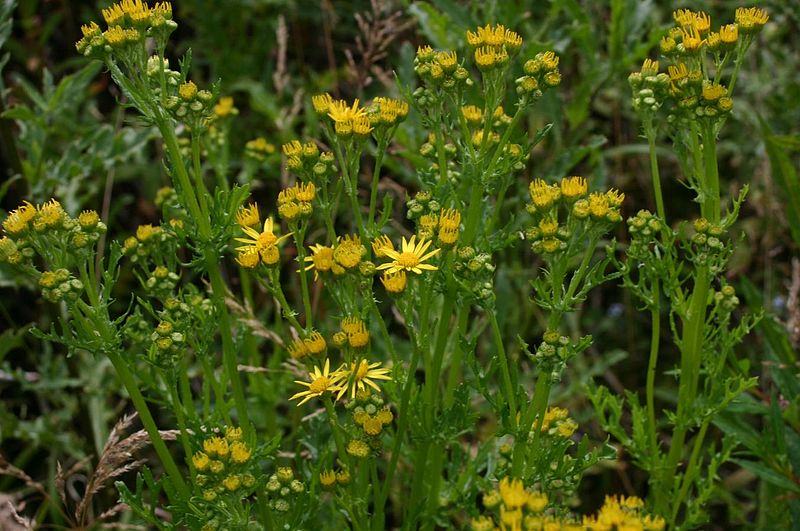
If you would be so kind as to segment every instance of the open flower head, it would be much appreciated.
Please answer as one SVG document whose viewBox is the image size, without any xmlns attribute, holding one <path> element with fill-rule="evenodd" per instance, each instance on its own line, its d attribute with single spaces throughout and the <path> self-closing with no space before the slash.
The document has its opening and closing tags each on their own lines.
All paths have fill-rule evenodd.
<svg viewBox="0 0 800 531">
<path fill-rule="evenodd" d="M 348 385 L 342 387 L 339 392 L 337 399 L 344 395 L 349 387 L 351 398 L 355 399 L 357 393 L 366 389 L 367 385 L 380 393 L 380 388 L 374 380 L 389 380 L 393 379 L 389 375 L 391 369 L 381 367 L 382 362 L 375 362 L 370 364 L 366 359 L 362 359 L 358 362 L 352 362 L 350 369 L 347 373 Z"/>
<path fill-rule="evenodd" d="M 400 251 L 385 249 L 385 255 L 393 260 L 377 267 L 378 270 L 385 270 L 389 273 L 395 273 L 399 271 L 413 272 L 419 274 L 424 270 L 436 270 L 439 268 L 425 262 L 439 253 L 441 249 L 435 249 L 426 253 L 432 242 L 422 239 L 416 243 L 416 236 L 412 235 L 408 241 L 403 237 Z"/>
<path fill-rule="evenodd" d="M 272 218 L 267 218 L 264 223 L 263 230 L 259 232 L 253 228 L 246 226 L 241 227 L 247 238 L 235 238 L 238 242 L 246 244 L 237 248 L 237 251 L 244 252 L 256 252 L 263 257 L 271 253 L 273 249 L 277 251 L 276 246 L 289 237 L 292 233 L 287 234 L 279 237 L 274 234 L 274 223 Z"/>
<path fill-rule="evenodd" d="M 304 258 L 304 262 L 308 264 L 304 269 L 307 271 L 314 269 L 315 280 L 317 280 L 320 272 L 329 272 L 334 265 L 334 248 L 317 244 L 310 247 L 312 254 Z"/>
<path fill-rule="evenodd" d="M 313 398 L 321 396 L 327 392 L 334 392 L 341 391 L 340 381 L 345 375 L 339 371 L 330 372 L 330 360 L 326 359 L 323 369 L 321 370 L 316 366 L 313 372 L 309 372 L 310 382 L 297 380 L 295 383 L 308 387 L 305 391 L 298 392 L 290 398 L 290 400 L 303 399 L 298 403 L 298 407 Z"/>
</svg>

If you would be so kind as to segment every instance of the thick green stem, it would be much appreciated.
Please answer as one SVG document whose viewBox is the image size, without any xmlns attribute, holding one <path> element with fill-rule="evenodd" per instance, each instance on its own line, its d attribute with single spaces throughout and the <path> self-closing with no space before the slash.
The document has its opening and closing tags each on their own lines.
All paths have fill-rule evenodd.
<svg viewBox="0 0 800 531">
<path fill-rule="evenodd" d="M 176 504 L 180 501 L 188 501 L 191 494 L 183 478 L 164 441 L 161 437 L 157 426 L 151 414 L 147 404 L 137 385 L 134 377 L 128 368 L 127 364 L 115 350 L 109 350 L 107 354 L 116 372 L 129 394 L 137 412 L 156 452 L 167 474 L 175 492 L 166 491 L 171 503 Z"/>
<path fill-rule="evenodd" d="M 655 300 L 651 309 L 651 339 L 646 382 L 646 396 L 648 419 L 648 428 L 650 444 L 651 469 L 651 473 L 655 473 L 657 466 L 658 453 L 657 430 L 655 415 L 654 394 L 656 369 L 659 352 L 660 338 L 660 307 L 658 300 L 660 296 L 660 292 L 658 280 L 655 280 L 652 288 L 651 295 Z"/>
<path fill-rule="evenodd" d="M 700 456 L 700 452 L 709 424 L 709 419 L 703 421 L 699 432 L 695 439 L 692 452 L 677 495 L 674 497 L 669 529 L 674 529 L 677 518 L 680 508 L 690 489 L 695 476 L 699 473 L 698 461 Z"/>
<path fill-rule="evenodd" d="M 496 317 L 496 311 L 489 311 L 488 313 L 496 349 L 499 356 L 500 366 L 506 398 L 509 408 L 510 419 L 512 427 L 517 426 L 517 410 L 515 393 L 510 374 L 509 365 L 504 346 L 501 332 Z"/>
<path fill-rule="evenodd" d="M 665 224 L 667 222 L 661 186 L 660 175 L 656 150 L 656 135 L 651 120 L 645 126 L 645 133 L 648 140 L 651 177 L 658 215 Z"/>
<path fill-rule="evenodd" d="M 211 282 L 214 297 L 217 307 L 223 351 L 223 364 L 230 382 L 240 424 L 245 433 L 251 431 L 251 426 L 241 379 L 238 370 L 235 346 L 233 342 L 233 331 L 230 323 L 230 319 L 225 301 L 226 291 L 225 285 L 213 255 L 209 254 L 206 258 L 206 266 Z"/>
</svg>

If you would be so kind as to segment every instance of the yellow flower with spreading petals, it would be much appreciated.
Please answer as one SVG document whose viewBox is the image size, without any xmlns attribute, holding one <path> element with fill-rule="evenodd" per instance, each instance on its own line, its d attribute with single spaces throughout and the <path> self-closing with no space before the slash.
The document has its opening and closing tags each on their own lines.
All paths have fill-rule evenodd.
<svg viewBox="0 0 800 531">
<path fill-rule="evenodd" d="M 403 237 L 400 252 L 393 249 L 384 249 L 385 255 L 394 261 L 377 266 L 377 270 L 386 270 L 390 275 L 399 271 L 407 271 L 421 274 L 422 270 L 437 270 L 438 267 L 424 262 L 440 253 L 440 249 L 435 249 L 426 253 L 433 241 L 422 239 L 417 243 L 415 234 L 408 240 Z"/>
<path fill-rule="evenodd" d="M 337 399 L 341 397 L 346 392 L 348 387 L 350 388 L 351 396 L 354 399 L 357 393 L 362 390 L 366 390 L 367 384 L 380 393 L 380 387 L 372 380 L 393 380 L 389 375 L 391 368 L 381 368 L 381 362 L 377 362 L 370 364 L 366 359 L 362 359 L 357 363 L 352 363 L 349 373 L 349 386 L 340 389 Z"/>
<path fill-rule="evenodd" d="M 326 359 L 323 371 L 319 367 L 315 367 L 313 372 L 309 372 L 310 382 L 296 380 L 295 383 L 306 386 L 307 390 L 299 392 L 292 396 L 289 400 L 302 399 L 298 404 L 298 407 L 313 398 L 321 396 L 327 392 L 341 392 L 342 387 L 339 383 L 343 377 L 345 375 L 339 371 L 330 372 L 330 360 Z"/>
<path fill-rule="evenodd" d="M 317 244 L 311 246 L 312 255 L 304 258 L 304 262 L 309 263 L 305 268 L 305 271 L 314 270 L 314 279 L 317 280 L 320 272 L 325 272 L 330 271 L 334 264 L 334 248 Z"/>
<path fill-rule="evenodd" d="M 238 247 L 236 251 L 245 252 L 257 252 L 260 254 L 265 251 L 267 251 L 281 243 L 282 241 L 291 236 L 292 232 L 279 237 L 274 234 L 274 223 L 271 217 L 264 221 L 263 229 L 260 233 L 256 230 L 250 227 L 242 227 L 243 232 L 250 238 L 234 238 L 239 242 L 246 244 Z"/>
</svg>

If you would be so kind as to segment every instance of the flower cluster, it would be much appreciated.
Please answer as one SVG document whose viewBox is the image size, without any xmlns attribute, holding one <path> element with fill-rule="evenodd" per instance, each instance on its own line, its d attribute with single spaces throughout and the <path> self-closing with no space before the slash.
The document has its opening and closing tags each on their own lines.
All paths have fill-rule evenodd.
<svg viewBox="0 0 800 531">
<path fill-rule="evenodd" d="M 350 390 L 350 397 L 354 400 L 358 392 L 367 392 L 368 387 L 380 392 L 377 380 L 387 381 L 393 379 L 389 375 L 390 369 L 381 367 L 381 362 L 369 363 L 364 357 L 347 364 L 343 364 L 333 372 L 330 371 L 330 359 L 326 359 L 322 371 L 317 365 L 309 374 L 309 381 L 298 380 L 294 382 L 304 386 L 308 389 L 297 393 L 290 398 L 291 400 L 302 399 L 298 404 L 299 406 L 313 398 L 322 396 L 330 392 L 334 399 L 338 400 Z M 355 334 L 362 335 L 368 338 L 362 322 Z"/>
<path fill-rule="evenodd" d="M 338 472 L 330 469 L 325 469 L 320 472 L 319 477 L 320 485 L 326 490 L 331 490 L 337 485 L 345 486 L 349 484 L 351 479 L 348 469 L 340 469 Z"/>
<path fill-rule="evenodd" d="M 329 118 L 333 123 L 335 134 L 340 138 L 344 139 L 348 138 L 365 139 L 371 134 L 374 128 L 370 121 L 366 108 L 360 106 L 360 101 L 356 98 L 351 105 L 344 100 L 335 100 L 327 93 L 312 97 L 312 103 L 318 115 Z"/>
<path fill-rule="evenodd" d="M 306 183 L 298 183 L 281 191 L 278 197 L 278 214 L 285 222 L 293 222 L 302 217 L 307 218 L 313 211 L 312 203 L 316 195 L 316 185 L 312 182 Z"/>
<path fill-rule="evenodd" d="M 507 531 L 527 529 L 540 529 L 546 517 L 544 513 L 549 503 L 547 495 L 540 492 L 527 490 L 521 480 L 506 477 L 501 479 L 496 490 L 492 489 L 484 493 L 482 499 L 484 507 L 493 512 L 493 516 L 485 515 L 471 520 L 471 526 L 474 531 L 492 531 L 498 528 L 503 531 Z"/>
<path fill-rule="evenodd" d="M 456 87 L 471 84 L 468 71 L 459 63 L 456 52 L 451 50 L 437 51 L 426 45 L 417 48 L 414 64 L 415 72 L 432 88 L 440 87 L 446 90 L 450 90 Z"/>
<path fill-rule="evenodd" d="M 511 56 L 517 53 L 522 46 L 523 41 L 520 35 L 502 25 L 488 25 L 484 27 L 479 27 L 474 31 L 467 31 L 466 36 L 468 44 L 472 49 L 475 63 L 481 71 L 488 71 L 506 64 Z"/>
<path fill-rule="evenodd" d="M 151 36 L 157 39 L 163 45 L 167 37 L 178 26 L 172 19 L 172 5 L 168 2 L 157 2 L 151 7 L 141 0 L 122 0 L 101 11 L 107 27 L 104 32 L 94 21 L 82 26 L 82 37 L 76 44 L 77 52 L 87 56 L 104 56 L 110 53 L 124 54 L 135 44 L 143 45 L 145 37 Z"/>
<path fill-rule="evenodd" d="M 266 484 L 266 490 L 270 498 L 269 504 L 272 509 L 280 513 L 285 513 L 289 511 L 292 506 L 291 502 L 306 491 L 305 483 L 295 478 L 293 470 L 289 467 L 279 467 L 275 474 L 271 475 Z"/>
<path fill-rule="evenodd" d="M 559 58 L 553 51 L 539 52 L 533 58 L 525 62 L 523 68 L 526 75 L 516 79 L 516 89 L 519 94 L 530 94 L 536 99 L 542 96 L 543 92 L 547 89 L 557 87 L 561 82 L 561 75 L 558 67 L 559 63 Z"/>
<path fill-rule="evenodd" d="M 248 495 L 256 483 L 252 447 L 243 440 L 242 428 L 227 426 L 223 432 L 204 438 L 198 450 L 192 455 L 191 465 L 196 472 L 195 483 L 201 494 L 203 500 L 207 502 L 213 502 L 219 497 L 234 496 L 240 499 Z"/>
<path fill-rule="evenodd" d="M 633 496 L 629 497 L 621 496 L 606 496 L 604 504 L 595 515 L 583 517 L 583 528 L 589 531 L 610 531 L 624 529 L 636 529 L 644 531 L 660 531 L 665 528 L 665 520 L 659 516 L 652 516 L 644 512 L 644 503 L 640 498 Z"/>
<path fill-rule="evenodd" d="M 382 446 L 381 435 L 385 427 L 391 424 L 394 418 L 393 414 L 379 394 L 371 392 L 369 388 L 364 387 L 354 394 L 351 400 L 347 403 L 346 408 L 350 413 L 355 429 L 355 435 L 348 445 L 348 453 L 357 457 L 365 457 L 372 451 L 379 451 Z M 365 446 L 370 450 L 364 455 L 360 452 Z"/>
<path fill-rule="evenodd" d="M 624 199 L 624 195 L 613 189 L 604 193 L 596 192 L 589 194 L 587 180 L 582 177 L 574 176 L 562 179 L 559 184 L 549 184 L 540 179 L 533 180 L 529 187 L 531 202 L 527 208 L 534 218 L 534 224 L 526 233 L 527 238 L 531 240 L 533 250 L 539 254 L 550 255 L 568 250 L 579 223 L 582 229 L 588 231 L 598 230 L 603 232 L 612 224 L 621 220 L 619 209 Z M 561 209 L 567 210 L 566 221 L 559 218 Z"/>
<path fill-rule="evenodd" d="M 371 125 L 376 128 L 387 128 L 398 124 L 405 120 L 409 111 L 409 106 L 406 101 L 383 97 L 376 97 L 367 109 L 367 114 Z"/>
</svg>

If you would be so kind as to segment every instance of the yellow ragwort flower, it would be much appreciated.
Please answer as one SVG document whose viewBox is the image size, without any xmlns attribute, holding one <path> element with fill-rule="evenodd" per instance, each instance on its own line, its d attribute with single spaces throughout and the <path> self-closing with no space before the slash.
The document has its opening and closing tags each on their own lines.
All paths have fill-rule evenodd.
<svg viewBox="0 0 800 531">
<path fill-rule="evenodd" d="M 339 383 L 344 375 L 340 371 L 330 372 L 330 360 L 326 359 L 322 372 L 319 367 L 315 367 L 313 372 L 309 372 L 310 382 L 296 380 L 295 383 L 306 386 L 307 390 L 299 392 L 292 396 L 289 400 L 302 399 L 298 404 L 298 407 L 313 398 L 321 396 L 327 392 L 334 392 L 342 390 Z"/>
<path fill-rule="evenodd" d="M 476 125 L 480 123 L 482 119 L 482 110 L 478 107 L 474 105 L 466 105 L 461 108 L 462 115 L 467 122 L 472 125 Z"/>
<path fill-rule="evenodd" d="M 520 508 L 525 505 L 528 499 L 528 493 L 525 489 L 521 480 L 515 478 L 513 479 L 506 477 L 499 482 L 499 491 L 504 506 L 508 509 L 513 511 Z"/>
<path fill-rule="evenodd" d="M 279 237 L 274 235 L 274 223 L 272 218 L 267 218 L 264 223 L 263 230 L 259 232 L 252 228 L 243 226 L 241 228 L 248 238 L 235 238 L 235 240 L 246 245 L 238 247 L 236 251 L 249 252 L 255 251 L 263 256 L 264 253 L 274 248 L 287 238 L 291 236 L 292 232 Z"/>
<path fill-rule="evenodd" d="M 235 217 L 236 223 L 242 227 L 253 227 L 260 224 L 260 217 L 257 203 L 252 203 L 247 206 L 240 207 Z"/>
<path fill-rule="evenodd" d="M 390 273 L 386 272 L 381 276 L 380 280 L 387 292 L 397 294 L 402 293 L 405 289 L 407 282 L 407 277 L 405 271 L 402 270 L 394 273 Z"/>
<path fill-rule="evenodd" d="M 532 200 L 533 205 L 538 209 L 548 209 L 560 198 L 561 194 L 560 187 L 556 185 L 551 185 L 540 179 L 535 179 L 529 186 L 529 190 Z"/>
<path fill-rule="evenodd" d="M 346 235 L 338 238 L 338 242 L 334 250 L 333 257 L 336 263 L 347 269 L 351 269 L 358 266 L 366 251 L 364 247 L 361 243 L 360 237 L 356 235 Z"/>
<path fill-rule="evenodd" d="M 438 236 L 439 242 L 445 245 L 452 245 L 458 240 L 461 218 L 461 214 L 458 210 L 452 209 L 445 209 L 441 211 L 438 222 Z"/>
<path fill-rule="evenodd" d="M 412 272 L 419 274 L 424 270 L 437 270 L 438 267 L 424 262 L 440 253 L 440 249 L 435 249 L 426 253 L 432 242 L 422 239 L 416 243 L 416 236 L 412 235 L 408 241 L 403 236 L 400 253 L 393 249 L 386 249 L 384 250 L 387 257 L 392 259 L 392 262 L 384 263 L 377 267 L 378 270 L 387 270 L 388 273 L 394 273 L 400 271 Z"/>
<path fill-rule="evenodd" d="M 9 213 L 8 217 L 3 222 L 3 229 L 8 233 L 13 235 L 18 234 L 27 228 L 28 224 L 36 215 L 37 211 L 33 204 L 27 201 L 25 201 L 21 206 Z"/>
<path fill-rule="evenodd" d="M 568 200 L 575 200 L 586 195 L 588 188 L 587 180 L 584 177 L 576 176 L 562 178 L 560 185 L 561 195 Z M 657 68 L 657 62 L 656 64 L 656 70 Z"/>
<path fill-rule="evenodd" d="M 372 243 L 372 248 L 376 258 L 382 258 L 386 256 L 386 249 L 394 250 L 393 244 L 389 237 L 385 234 L 381 234 L 381 235 L 374 239 Z"/>
<path fill-rule="evenodd" d="M 333 99 L 330 94 L 326 92 L 327 93 L 312 96 L 312 104 L 316 112 L 321 115 L 324 115 L 328 113 L 331 105 L 333 103 Z"/>
<path fill-rule="evenodd" d="M 351 364 L 347 377 L 349 380 L 349 388 L 351 393 L 351 399 L 355 399 L 356 395 L 359 391 L 366 390 L 367 385 L 380 393 L 380 388 L 373 380 L 393 380 L 389 374 L 392 369 L 386 368 L 381 368 L 381 362 L 375 362 L 371 364 L 365 359 L 361 359 L 360 362 Z M 348 389 L 344 388 L 339 391 L 338 400 Z"/>
<path fill-rule="evenodd" d="M 329 488 L 336 484 L 336 473 L 332 470 L 324 470 L 320 472 L 319 478 L 321 486 L 324 488 Z"/>
<path fill-rule="evenodd" d="M 330 271 L 334 264 L 334 248 L 317 244 L 310 247 L 312 254 L 304 258 L 304 262 L 309 263 L 304 270 L 308 271 L 313 269 L 315 274 L 315 280 L 317 280 L 320 272 L 325 272 Z"/>
<path fill-rule="evenodd" d="M 736 9 L 735 16 L 735 21 L 742 33 L 753 33 L 759 31 L 766 24 L 769 19 L 769 15 L 764 9 L 755 7 L 741 7 Z"/>
</svg>

